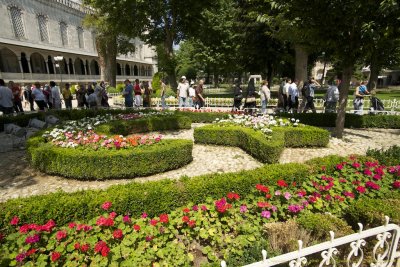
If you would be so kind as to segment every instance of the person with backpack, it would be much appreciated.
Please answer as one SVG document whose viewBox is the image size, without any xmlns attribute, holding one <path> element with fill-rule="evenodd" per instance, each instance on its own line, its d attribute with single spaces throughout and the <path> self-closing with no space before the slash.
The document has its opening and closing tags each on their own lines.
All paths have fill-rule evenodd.
<svg viewBox="0 0 400 267">
<path fill-rule="evenodd" d="M 262 108 L 261 109 L 263 114 L 267 113 L 266 112 L 267 107 L 269 99 L 270 99 L 270 89 L 268 87 L 268 81 L 264 80 L 262 83 L 262 86 L 260 92 L 261 104 Z"/>
<path fill-rule="evenodd" d="M 303 86 L 305 87 L 304 94 L 305 92 L 306 102 L 307 100 L 303 113 L 306 113 L 310 108 L 314 114 L 316 111 L 314 103 L 315 90 L 318 85 L 318 87 L 322 86 L 313 78 L 310 78 L 307 86 Z"/>
<path fill-rule="evenodd" d="M 329 86 L 327 91 L 325 95 L 325 113 L 335 113 L 338 100 L 339 100 L 339 90 L 337 86 L 337 82 L 335 81 L 333 81 L 332 85 Z"/>
</svg>

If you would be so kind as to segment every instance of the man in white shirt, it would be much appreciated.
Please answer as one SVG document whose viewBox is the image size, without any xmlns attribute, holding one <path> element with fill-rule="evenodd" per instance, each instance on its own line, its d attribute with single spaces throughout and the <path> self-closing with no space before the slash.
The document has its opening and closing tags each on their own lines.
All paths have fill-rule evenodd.
<svg viewBox="0 0 400 267">
<path fill-rule="evenodd" d="M 12 114 L 14 110 L 13 105 L 14 107 L 13 98 L 13 94 L 11 89 L 5 86 L 5 81 L 2 79 L 0 79 L 0 111 L 3 112 L 4 115 L 11 114 Z"/>
<path fill-rule="evenodd" d="M 188 96 L 189 85 L 187 81 L 185 76 L 182 76 L 180 81 L 178 85 L 177 92 L 177 94 L 179 98 L 179 107 L 186 107 L 186 100 Z"/>
<path fill-rule="evenodd" d="M 50 81 L 51 93 L 51 99 L 52 105 L 54 109 L 61 109 L 61 101 L 60 90 L 59 88 L 54 81 Z"/>
<path fill-rule="evenodd" d="M 286 82 L 283 88 L 283 100 L 284 110 L 287 111 L 288 109 L 290 100 L 288 98 L 289 92 L 289 88 L 291 83 L 291 79 L 289 78 L 285 80 L 287 81 Z"/>
<path fill-rule="evenodd" d="M 291 83 L 288 89 L 289 98 L 289 110 L 292 110 L 293 113 L 297 113 L 297 111 L 299 104 L 298 97 L 299 95 L 297 85 L 298 81 L 296 79 L 295 81 Z"/>
<path fill-rule="evenodd" d="M 195 85 L 194 81 L 192 81 L 190 86 L 189 89 L 188 105 L 189 107 L 193 107 L 194 99 L 196 94 L 195 91 L 194 85 Z"/>
</svg>

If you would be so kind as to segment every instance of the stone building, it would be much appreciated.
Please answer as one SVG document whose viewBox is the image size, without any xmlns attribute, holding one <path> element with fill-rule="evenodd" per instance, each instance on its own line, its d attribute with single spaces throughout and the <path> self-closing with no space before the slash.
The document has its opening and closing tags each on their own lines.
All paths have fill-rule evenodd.
<svg viewBox="0 0 400 267">
<path fill-rule="evenodd" d="M 82 20 L 89 11 L 78 3 L 70 0 L 0 0 L 0 16 L 1 20 L 0 35 L 0 77 L 6 81 L 13 80 L 20 83 L 27 83 L 36 81 L 45 82 L 52 80 L 59 82 L 87 82 L 100 79 L 100 73 L 99 60 L 95 44 L 96 32 L 82 26 Z M 127 78 L 131 79 L 150 80 L 157 68 L 155 60 L 155 50 L 139 40 L 135 39 L 136 52 L 125 55 L 118 55 L 117 60 L 117 81 L 122 81 Z"/>
</svg>

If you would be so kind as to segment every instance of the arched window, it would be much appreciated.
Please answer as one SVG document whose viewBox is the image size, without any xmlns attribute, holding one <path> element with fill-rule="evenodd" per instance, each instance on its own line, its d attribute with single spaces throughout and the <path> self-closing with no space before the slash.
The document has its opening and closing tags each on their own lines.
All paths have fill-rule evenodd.
<svg viewBox="0 0 400 267">
<path fill-rule="evenodd" d="M 26 54 L 22 52 L 21 55 L 21 60 L 22 68 L 24 73 L 30 73 L 28 62 L 27 57 L 26 59 Z"/>
<path fill-rule="evenodd" d="M 137 66 L 135 64 L 134 69 L 134 76 L 139 76 L 139 71 Z"/>
<path fill-rule="evenodd" d="M 31 67 L 32 73 L 47 73 L 46 66 L 46 64 L 44 58 L 41 54 L 37 53 L 33 53 L 30 58 Z"/>
<path fill-rule="evenodd" d="M 15 37 L 20 38 L 24 38 L 25 36 L 23 23 L 22 18 L 22 13 L 20 9 L 18 7 L 12 6 L 10 9 L 11 18 L 13 26 Z"/>
<path fill-rule="evenodd" d="M 69 67 L 69 70 L 70 74 L 74 75 L 75 74 L 74 71 L 74 65 L 71 58 L 69 60 L 69 65 L 68 63 Z"/>
<path fill-rule="evenodd" d="M 92 60 L 90 64 L 91 71 L 91 75 L 100 75 L 99 65 L 98 65 L 97 61 L 93 60 Z"/>
<path fill-rule="evenodd" d="M 78 38 L 79 48 L 84 48 L 83 30 L 83 28 L 82 27 L 78 27 L 77 30 Z"/>
<path fill-rule="evenodd" d="M 47 63 L 49 71 L 50 74 L 54 74 L 55 73 L 54 71 L 54 67 L 53 63 L 52 58 L 51 56 L 48 56 Z"/>
<path fill-rule="evenodd" d="M 47 17 L 44 15 L 38 15 L 38 22 L 39 28 L 40 38 L 42 42 L 49 42 L 48 32 L 47 23 Z"/>
<path fill-rule="evenodd" d="M 121 66 L 118 62 L 117 64 L 117 69 L 116 73 L 117 71 L 117 76 L 121 76 L 122 75 L 121 72 Z"/>
<path fill-rule="evenodd" d="M 16 55 L 10 50 L 6 48 L 4 48 L 0 50 L 0 72 L 19 73 L 20 73 L 20 69 L 18 59 Z"/>
<path fill-rule="evenodd" d="M 75 69 L 75 74 L 80 75 L 84 75 L 84 66 L 83 62 L 80 58 L 76 58 L 78 59 L 75 59 L 74 65 Z"/>
<path fill-rule="evenodd" d="M 152 74 L 152 70 L 151 66 L 148 66 L 148 74 L 147 72 L 148 76 L 150 76 L 151 78 Z"/>
<path fill-rule="evenodd" d="M 64 22 L 60 22 L 60 31 L 62 44 L 63 46 L 67 46 L 68 44 L 68 27 L 66 23 Z"/>
<path fill-rule="evenodd" d="M 130 66 L 127 64 L 126 63 L 125 70 L 125 75 L 130 76 L 131 75 Z"/>
</svg>

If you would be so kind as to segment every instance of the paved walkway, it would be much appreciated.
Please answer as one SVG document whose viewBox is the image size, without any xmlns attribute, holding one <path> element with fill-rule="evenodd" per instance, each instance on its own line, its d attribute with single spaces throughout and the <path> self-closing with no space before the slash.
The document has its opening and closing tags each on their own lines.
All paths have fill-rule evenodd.
<svg viewBox="0 0 400 267">
<path fill-rule="evenodd" d="M 17 150 L 0 154 L 1 159 L 0 164 L 0 202 L 6 201 L 7 199 L 48 193 L 62 190 L 69 192 L 92 189 L 103 189 L 116 184 L 126 184 L 133 180 L 89 181 L 78 181 L 44 174 L 35 170 L 30 167 L 27 159 L 25 150 Z M 194 145 L 193 154 L 193 162 L 182 168 L 164 173 L 146 177 L 136 178 L 135 181 L 144 181 L 157 180 L 167 178 L 176 179 L 185 175 L 190 177 L 204 174 L 217 173 L 233 172 L 252 169 L 262 166 L 262 164 L 238 148 L 229 147 Z M 368 147 L 375 148 L 389 147 L 390 145 L 400 144 L 400 130 L 376 129 L 345 129 L 345 138 L 342 140 L 331 138 L 328 148 L 315 148 L 285 149 L 280 159 L 280 163 L 295 162 L 303 162 L 311 158 L 334 154 L 343 155 L 356 154 L 365 154 Z M 193 139 L 193 129 L 174 132 L 161 133 L 166 138 Z M 197 127 L 202 126 L 202 124 L 193 124 L 193 127 Z"/>
</svg>

